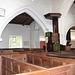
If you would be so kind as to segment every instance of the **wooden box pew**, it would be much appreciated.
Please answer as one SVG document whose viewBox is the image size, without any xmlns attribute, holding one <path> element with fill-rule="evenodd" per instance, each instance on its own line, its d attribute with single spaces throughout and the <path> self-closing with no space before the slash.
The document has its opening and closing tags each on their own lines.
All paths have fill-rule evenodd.
<svg viewBox="0 0 75 75">
<path fill-rule="evenodd" d="M 10 49 L 5 48 L 7 49 L 0 49 L 0 53 L 12 53 L 13 51 L 13 49 L 9 48 Z"/>
<path fill-rule="evenodd" d="M 2 74 L 0 75 L 12 75 L 21 73 L 25 73 L 35 71 L 41 70 L 45 70 L 46 68 L 41 67 L 29 64 L 21 61 L 9 58 L 2 56 L 1 55 L 2 63 L 1 61 L 2 67 Z"/>
<path fill-rule="evenodd" d="M 47 54 L 47 56 L 52 57 L 56 57 L 63 58 L 74 59 L 75 59 L 75 54 Z"/>
<path fill-rule="evenodd" d="M 16 59 L 22 61 L 27 62 L 27 55 L 25 54 L 13 54 L 11 55 L 2 55 L 9 58 L 11 58 Z"/>
<path fill-rule="evenodd" d="M 15 54 L 19 54 L 19 52 L 14 52 L 12 53 L 0 53 L 0 55 L 8 55 Z"/>
<path fill-rule="evenodd" d="M 19 52 L 7 53 L 0 53 L 0 55 L 7 55 L 18 54 L 28 54 L 32 52 L 29 51 L 25 51 L 27 52 Z"/>
<path fill-rule="evenodd" d="M 75 54 L 75 51 L 69 50 L 71 51 L 61 51 L 61 54 Z"/>
<path fill-rule="evenodd" d="M 75 63 L 75 60 L 73 59 L 67 59 L 63 58 L 51 57 L 44 56 L 31 54 L 27 54 L 27 62 L 33 64 L 47 68 L 50 68 L 59 66 L 68 64 Z"/>
<path fill-rule="evenodd" d="M 16 75 L 75 75 L 75 64 L 72 64 L 68 65 L 64 65 L 59 67 L 51 68 L 46 70 L 42 70 L 40 71 L 27 73 L 15 74 Z"/>
<path fill-rule="evenodd" d="M 1 55 L 3 56 L 16 59 L 22 61 L 27 62 L 27 54 L 35 54 L 33 53 L 26 52 L 22 53 L 23 52 L 19 53 L 9 54 L 11 55 L 7 54 L 9 55 Z M 36 55 L 44 55 L 45 57 L 46 53 L 41 53 L 43 54 L 39 53 L 36 53 Z"/>
<path fill-rule="evenodd" d="M 15 59 L 22 61 L 27 62 L 27 54 L 33 54 L 40 55 L 44 55 L 45 57 L 46 53 L 33 53 L 26 51 L 28 52 L 18 52 L 14 53 L 16 52 L 12 53 L 3 53 L 0 55 L 7 57 Z"/>
</svg>

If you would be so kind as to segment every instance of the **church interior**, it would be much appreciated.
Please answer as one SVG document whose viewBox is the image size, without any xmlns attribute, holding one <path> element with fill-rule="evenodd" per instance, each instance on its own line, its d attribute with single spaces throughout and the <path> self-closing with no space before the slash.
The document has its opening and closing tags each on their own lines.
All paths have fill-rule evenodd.
<svg viewBox="0 0 75 75">
<path fill-rule="evenodd" d="M 4 1 L 6 0 L 1 0 L 0 3 L 0 75 L 38 75 L 75 75 L 75 0 L 10 0 Z"/>
</svg>

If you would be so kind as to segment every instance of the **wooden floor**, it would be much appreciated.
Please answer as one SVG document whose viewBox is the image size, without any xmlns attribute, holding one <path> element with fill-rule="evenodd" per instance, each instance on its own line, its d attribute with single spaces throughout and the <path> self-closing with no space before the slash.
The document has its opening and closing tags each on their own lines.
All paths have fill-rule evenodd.
<svg viewBox="0 0 75 75">
<path fill-rule="evenodd" d="M 75 53 L 74 53 L 75 51 L 70 51 L 54 52 L 50 52 L 46 53 L 45 51 L 34 50 L 36 51 L 31 51 L 31 52 L 29 51 L 15 52 L 3 53 L 5 52 L 1 53 L 0 52 L 1 57 L 0 55 L 0 75 L 39 75 L 37 74 L 42 75 L 75 75 Z"/>
</svg>

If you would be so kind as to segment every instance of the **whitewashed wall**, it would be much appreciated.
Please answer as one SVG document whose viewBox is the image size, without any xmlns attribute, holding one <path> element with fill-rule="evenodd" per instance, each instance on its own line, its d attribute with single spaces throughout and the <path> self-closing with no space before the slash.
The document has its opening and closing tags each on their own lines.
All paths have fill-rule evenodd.
<svg viewBox="0 0 75 75">
<path fill-rule="evenodd" d="M 34 22 L 29 25 L 31 26 L 26 25 L 24 26 L 16 24 L 8 24 L 4 30 L 2 34 L 3 41 L 0 42 L 0 48 L 9 48 L 9 36 L 12 35 L 22 36 L 22 48 L 30 48 L 30 44 L 31 44 L 31 48 L 40 48 L 40 36 L 44 36 L 44 34 L 43 30 L 42 30 L 37 22 Z M 26 42 L 25 41 L 30 43 L 28 45 L 24 43 Z M 41 29 L 41 30 L 40 31 L 40 29 Z"/>
<path fill-rule="evenodd" d="M 43 31 L 37 22 L 34 21 L 30 26 L 30 43 L 32 48 L 40 48 L 40 36 L 44 36 L 44 32 Z"/>
<path fill-rule="evenodd" d="M 30 27 L 26 26 L 19 25 L 13 24 L 8 24 L 6 28 L 4 30 L 2 35 L 3 41 L 0 42 L 0 48 L 9 48 L 9 36 L 12 35 L 22 36 L 22 47 L 27 48 L 29 48 L 29 46 L 27 45 L 24 46 L 24 41 L 29 41 L 30 43 Z"/>
<path fill-rule="evenodd" d="M 59 0 L 61 1 L 57 0 L 52 0 L 52 12 L 59 13 L 62 5 L 64 4 L 62 3 L 66 0 Z"/>
</svg>

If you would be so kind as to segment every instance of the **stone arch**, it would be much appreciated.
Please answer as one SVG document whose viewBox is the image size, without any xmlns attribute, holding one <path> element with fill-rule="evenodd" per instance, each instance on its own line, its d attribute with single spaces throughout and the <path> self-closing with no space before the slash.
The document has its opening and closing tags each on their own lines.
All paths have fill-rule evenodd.
<svg viewBox="0 0 75 75">
<path fill-rule="evenodd" d="M 66 38 L 66 41 L 67 39 L 66 44 L 67 45 L 71 43 L 71 46 L 73 44 L 71 40 L 72 40 L 71 37 L 71 33 L 69 32 L 72 32 L 68 29 L 72 29 L 70 28 L 75 27 L 75 22 L 71 24 L 66 31 L 66 36 L 65 34 Z"/>
<path fill-rule="evenodd" d="M 75 0 L 64 0 L 64 2 L 63 2 L 59 11 L 62 15 L 63 16 L 67 15 L 74 1 Z M 66 6 L 66 5 L 67 5 L 68 6 Z M 66 8 L 66 11 L 65 9 Z"/>
<path fill-rule="evenodd" d="M 11 12 L 13 13 L 11 14 L 7 17 L 6 17 L 1 30 L 0 37 L 1 37 L 3 31 L 9 22 L 15 17 L 20 14 L 24 13 L 24 12 L 31 16 L 40 26 L 44 32 L 47 30 L 45 19 L 45 18 L 36 12 L 33 8 L 29 7 L 23 7 L 19 8 L 20 9 L 13 11 L 15 12 Z"/>
<path fill-rule="evenodd" d="M 68 13 L 74 1 L 75 0 L 64 0 L 64 2 L 62 4 L 61 8 L 59 12 L 62 14 L 61 18 L 59 22 L 61 26 L 59 26 L 59 33 L 61 34 L 60 37 L 61 40 L 60 41 L 61 44 L 66 45 L 66 35 L 68 31 L 70 28 L 69 26 L 71 25 L 72 26 L 71 24 L 69 25 L 67 30 L 65 31 L 67 32 L 63 32 L 64 26 L 63 28 L 64 24 L 64 21 L 66 20 L 64 20 Z M 68 6 L 66 6 L 66 5 L 67 5 Z M 66 8 L 66 11 L 65 9 Z M 62 28 L 62 29 L 61 30 L 61 28 Z"/>
<path fill-rule="evenodd" d="M 70 28 L 71 28 L 75 26 L 75 22 L 73 22 L 73 23 L 69 25 L 68 29 L 66 31 L 66 35 L 68 31 Z"/>
</svg>

